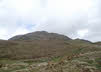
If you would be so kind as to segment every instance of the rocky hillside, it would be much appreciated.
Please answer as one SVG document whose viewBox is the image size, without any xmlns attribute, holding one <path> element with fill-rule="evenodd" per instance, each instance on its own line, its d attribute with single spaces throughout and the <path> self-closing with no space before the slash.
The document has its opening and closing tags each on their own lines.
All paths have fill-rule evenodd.
<svg viewBox="0 0 101 72">
<path fill-rule="evenodd" d="M 54 33 L 50 33 L 43 31 L 36 31 L 38 32 L 29 33 L 24 35 L 20 35 L 13 37 L 8 40 L 0 40 L 0 72 L 36 72 L 101 72 L 101 47 L 100 42 L 94 43 L 91 42 L 86 40 L 78 39 L 73 40 L 66 36 Z"/>
</svg>

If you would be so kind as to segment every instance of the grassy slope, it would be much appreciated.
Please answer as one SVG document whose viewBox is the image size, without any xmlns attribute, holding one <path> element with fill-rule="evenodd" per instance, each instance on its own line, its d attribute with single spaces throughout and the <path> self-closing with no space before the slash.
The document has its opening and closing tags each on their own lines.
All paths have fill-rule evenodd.
<svg viewBox="0 0 101 72">
<path fill-rule="evenodd" d="M 75 45 L 75 48 L 69 43 L 67 41 L 59 40 L 37 40 L 35 41 L 1 41 L 0 44 L 0 57 L 2 58 L 6 58 L 19 59 L 24 58 L 22 59 L 26 58 L 24 59 L 29 58 L 27 59 L 31 58 L 30 59 L 34 58 L 47 57 L 58 56 L 62 56 L 66 54 L 67 55 L 71 54 L 72 50 L 77 48 L 76 47 Z"/>
<path fill-rule="evenodd" d="M 101 72 L 101 46 L 99 45 L 88 43 L 86 43 L 82 41 L 76 40 L 72 41 L 54 40 L 45 40 L 41 41 L 37 40 L 39 41 L 0 41 L 0 72 L 50 72 L 69 72 Z M 17 60 L 18 59 L 20 60 Z"/>
</svg>

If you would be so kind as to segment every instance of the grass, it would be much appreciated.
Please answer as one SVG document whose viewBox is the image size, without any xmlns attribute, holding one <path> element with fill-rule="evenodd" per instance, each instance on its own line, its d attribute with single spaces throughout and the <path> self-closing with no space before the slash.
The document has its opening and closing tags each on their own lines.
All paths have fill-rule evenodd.
<svg viewBox="0 0 101 72">
<path fill-rule="evenodd" d="M 1 69 L 0 67 L 0 72 L 12 72 L 22 70 L 22 72 L 24 72 L 24 70 L 28 69 L 29 70 L 25 72 L 48 72 L 48 71 L 53 72 L 57 71 L 58 72 L 83 72 L 81 71 L 82 69 L 82 65 L 84 69 L 85 68 L 88 67 L 92 69 L 93 67 L 97 68 L 97 70 L 101 70 L 101 65 L 99 64 L 100 60 L 100 58 L 97 59 L 97 57 L 95 61 L 85 58 L 87 59 L 83 60 L 82 56 L 80 61 L 80 58 L 74 59 L 73 59 L 69 61 L 64 57 L 53 57 L 53 59 L 52 57 L 50 61 L 50 59 L 48 60 L 44 60 L 45 58 L 36 59 L 34 60 L 35 59 L 31 60 L 30 59 L 28 60 L 29 59 L 25 60 L 16 60 L 2 59 L 1 58 L 0 63 L 4 64 L 8 64 L 9 66 L 8 65 L 7 69 L 3 67 Z M 39 66 L 43 63 L 45 62 L 46 63 L 50 62 L 52 64 L 47 65 L 49 66 L 45 65 Z M 38 60 L 37 62 L 35 61 Z M 96 70 L 94 71 L 95 72 L 96 72 Z M 86 63 L 88 64 L 85 64 Z"/>
<path fill-rule="evenodd" d="M 61 57 L 57 56 L 59 57 L 54 57 L 51 59 L 52 61 L 57 62 L 61 60 L 63 58 Z"/>
<path fill-rule="evenodd" d="M 100 71 L 101 69 L 101 58 L 96 58 L 95 62 L 96 60 L 96 66 Z"/>
<path fill-rule="evenodd" d="M 31 70 L 30 72 L 57 72 L 87 72 L 86 70 L 95 70 L 92 72 L 96 72 L 96 70 L 101 71 L 101 53 L 97 51 L 101 51 L 101 47 L 94 44 L 94 45 L 89 43 L 85 43 L 83 40 L 82 42 L 79 40 L 74 42 L 72 41 L 68 42 L 63 40 L 41 40 L 30 41 L 29 42 L 25 41 L 4 41 L 0 42 L 0 64 L 4 64 L 3 65 L 0 69 L 0 72 L 13 72 L 18 70 L 27 70 L 25 69 Z M 79 55 L 81 54 L 84 56 L 75 57 L 73 56 Z M 95 68 L 97 69 L 93 69 L 93 67 Z M 28 72 L 30 71 L 25 71 L 27 72 Z M 70 58 L 72 59 L 67 59 Z M 88 69 L 87 68 L 88 66 Z M 83 70 L 85 71 L 82 71 Z"/>
</svg>

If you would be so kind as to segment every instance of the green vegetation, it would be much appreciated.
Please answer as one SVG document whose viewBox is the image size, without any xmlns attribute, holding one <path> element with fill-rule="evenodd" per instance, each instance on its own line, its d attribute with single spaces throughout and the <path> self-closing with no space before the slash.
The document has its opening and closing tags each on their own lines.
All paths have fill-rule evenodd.
<svg viewBox="0 0 101 72">
<path fill-rule="evenodd" d="M 0 72 L 101 72 L 101 49 L 100 42 L 96 43 L 92 43 L 88 41 L 84 40 L 78 39 L 73 40 L 63 35 L 55 34 L 56 33 L 38 32 L 34 32 L 36 33 L 31 33 L 24 35 L 16 36 L 6 41 L 2 40 L 0 40 Z"/>
</svg>

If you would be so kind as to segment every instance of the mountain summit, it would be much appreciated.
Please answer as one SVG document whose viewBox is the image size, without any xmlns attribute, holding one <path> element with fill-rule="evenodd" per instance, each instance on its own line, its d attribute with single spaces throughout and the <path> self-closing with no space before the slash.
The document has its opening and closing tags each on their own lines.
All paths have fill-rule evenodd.
<svg viewBox="0 0 101 72">
<path fill-rule="evenodd" d="M 72 40 L 68 37 L 60 34 L 54 33 L 49 33 L 45 31 L 36 31 L 38 32 L 27 33 L 29 34 L 15 36 L 9 39 L 10 40 Z"/>
</svg>

